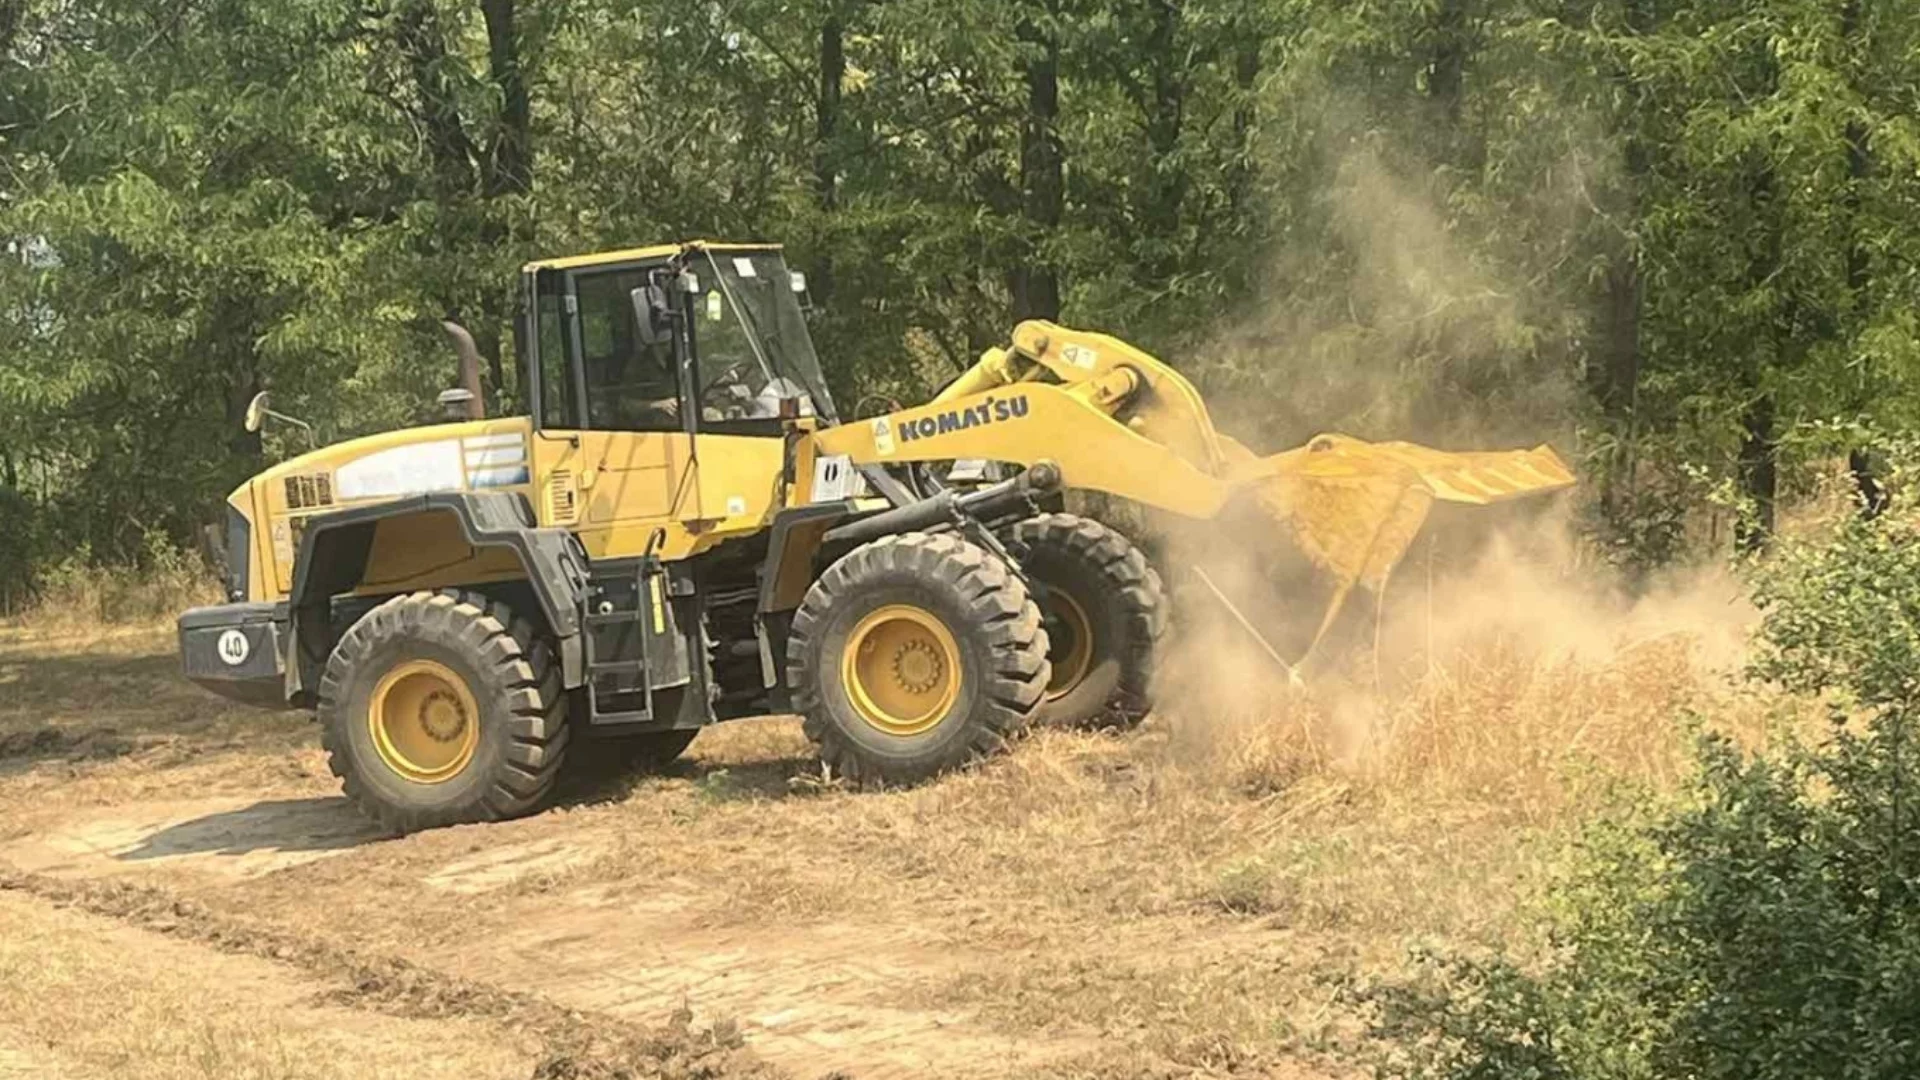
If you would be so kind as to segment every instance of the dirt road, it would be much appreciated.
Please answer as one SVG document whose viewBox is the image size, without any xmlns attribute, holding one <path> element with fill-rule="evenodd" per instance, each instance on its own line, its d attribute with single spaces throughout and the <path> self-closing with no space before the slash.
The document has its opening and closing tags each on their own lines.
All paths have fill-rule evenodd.
<svg viewBox="0 0 1920 1080">
<path fill-rule="evenodd" d="M 62 634 L 0 629 L 0 1076 L 685 1076 L 916 1077 L 1327 1076 L 1346 1072 L 1315 1049 L 1350 1022 L 1335 999 L 1347 973 L 1388 961 L 1417 935 L 1480 936 L 1501 917 L 1485 886 L 1510 870 L 1511 847 L 1469 829 L 1436 841 L 1434 822 L 1356 813 L 1342 784 L 1258 761 L 1221 775 L 1189 776 L 1155 727 L 1126 736 L 1042 733 L 988 766 L 906 792 L 857 793 L 822 784 L 794 724 L 772 719 L 710 729 L 668 774 L 569 784 L 557 808 L 529 820 L 388 839 L 360 820 L 336 792 L 306 718 L 230 709 L 177 680 L 167 636 L 153 632 Z"/>
</svg>

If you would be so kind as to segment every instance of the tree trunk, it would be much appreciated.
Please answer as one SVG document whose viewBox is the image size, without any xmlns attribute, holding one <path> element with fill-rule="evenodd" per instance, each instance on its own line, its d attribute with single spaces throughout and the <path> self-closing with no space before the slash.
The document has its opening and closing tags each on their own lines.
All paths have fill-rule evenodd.
<svg viewBox="0 0 1920 1080">
<path fill-rule="evenodd" d="M 1754 341 L 1745 349 L 1742 376 L 1749 397 L 1740 419 L 1743 434 L 1738 464 L 1740 489 L 1752 505 L 1753 514 L 1736 533 L 1738 549 L 1748 553 L 1766 547 L 1774 532 L 1777 471 L 1776 404 L 1768 388 L 1768 363 L 1785 367 L 1796 353 L 1794 306 L 1797 300 L 1789 294 L 1770 318 L 1757 319 L 1753 329 Z M 1758 246 L 1750 263 L 1748 289 L 1761 290 L 1774 280 L 1783 265 L 1785 238 L 1784 210 L 1776 204 L 1777 175 L 1771 158 L 1764 149 L 1748 181 L 1749 208 L 1757 224 Z M 1777 83 L 1778 68 L 1769 68 L 1768 83 Z"/>
<path fill-rule="evenodd" d="M 967 356 L 976 358 L 984 349 L 1006 340 L 1008 311 L 1000 307 L 995 282 L 1004 284 L 1011 293 L 1014 286 L 1014 272 L 1006 268 L 1018 260 L 996 249 L 994 258 L 979 265 L 956 268 L 965 300 L 963 307 Z M 1004 130 L 986 120 L 967 125 L 961 152 L 970 180 L 969 187 L 972 200 L 997 219 L 1006 220 L 1023 215 L 1023 202 L 1017 181 L 1000 166 L 996 151 Z"/>
<path fill-rule="evenodd" d="M 517 33 L 515 0 L 483 0 L 482 5 L 489 43 L 489 73 L 501 103 L 490 149 L 490 167 L 484 196 L 491 198 L 512 192 L 523 193 L 530 191 L 532 181 L 531 104 L 522 63 L 519 37 Z"/>
<path fill-rule="evenodd" d="M 397 41 L 410 66 L 419 98 L 418 111 L 442 196 L 473 192 L 476 154 L 457 107 L 454 91 L 446 69 L 452 61 L 447 52 L 445 35 L 430 1 L 410 0 L 401 8 L 396 24 Z"/>
<path fill-rule="evenodd" d="M 1636 253 L 1630 250 L 1618 254 L 1608 268 L 1597 353 L 1599 362 L 1590 372 L 1593 391 L 1606 419 L 1624 427 L 1631 420 L 1634 410 L 1641 356 L 1639 349 L 1643 292 Z"/>
<path fill-rule="evenodd" d="M 257 364 L 251 353 L 250 341 L 235 347 L 246 350 L 246 355 L 236 367 L 231 370 L 227 381 L 222 418 L 227 435 L 226 444 L 230 462 L 236 476 L 249 477 L 258 473 L 264 463 L 262 434 L 257 431 L 247 432 L 244 423 L 247 407 L 263 387 Z"/>
<path fill-rule="evenodd" d="M 0 0 L 0 61 L 4 61 L 10 54 L 24 18 L 27 0 Z"/>
<path fill-rule="evenodd" d="M 1029 20 L 1023 20 L 1017 36 L 1035 51 L 1024 69 L 1029 103 L 1021 124 L 1020 173 L 1029 249 L 1010 277 L 1015 321 L 1034 318 L 1056 320 L 1060 311 L 1060 284 L 1050 256 L 1038 254 L 1033 247 L 1053 239 L 1062 220 L 1064 204 L 1064 151 L 1057 128 L 1059 108 L 1059 43 L 1050 28 L 1044 29 Z"/>
<path fill-rule="evenodd" d="M 1752 504 L 1753 518 L 1741 522 L 1736 534 L 1738 549 L 1747 554 L 1762 550 L 1772 537 L 1776 523 L 1777 470 L 1774 402 L 1770 394 L 1761 393 L 1748 404 L 1741 421 L 1744 436 L 1739 457 L 1740 490 Z"/>
<path fill-rule="evenodd" d="M 482 0 L 489 47 L 489 74 L 500 104 L 493 126 L 483 198 L 491 203 L 509 195 L 531 193 L 533 181 L 533 153 L 531 129 L 531 102 L 515 0 Z M 520 301 L 518 289 L 508 292 L 492 289 L 483 294 L 474 334 L 476 346 L 488 365 L 489 394 L 485 404 L 488 415 L 499 415 L 506 408 L 507 370 L 504 359 L 505 332 Z M 482 244 L 491 251 L 505 245 L 518 246 L 525 228 L 509 206 L 496 205 L 486 208 Z"/>
<path fill-rule="evenodd" d="M 1878 480 L 1874 472 L 1868 450 L 1856 447 L 1848 454 L 1848 467 L 1855 486 L 1861 517 L 1866 520 L 1873 520 L 1882 514 L 1889 506 L 1890 496 Z"/>
<path fill-rule="evenodd" d="M 1641 367 L 1641 336 L 1644 293 L 1636 237 L 1623 229 L 1607 272 L 1598 329 L 1598 343 L 1589 373 L 1589 386 L 1616 447 L 1602 481 L 1600 500 L 1603 511 L 1611 521 L 1622 510 L 1623 494 L 1630 497 L 1633 490 L 1634 456 L 1638 411 L 1638 379 Z M 1632 75 L 1623 65 L 1613 65 L 1608 76 L 1627 105 L 1620 138 L 1624 170 L 1622 189 L 1610 205 L 1610 215 L 1621 221 L 1638 222 L 1641 214 L 1640 197 L 1650 166 L 1647 145 L 1632 126 L 1632 102 L 1640 91 Z M 1625 16 L 1630 32 L 1642 35 L 1652 32 L 1654 19 L 1650 0 L 1627 0 Z"/>
<path fill-rule="evenodd" d="M 1464 76 L 1471 49 L 1468 34 L 1470 0 L 1440 0 L 1433 27 L 1434 44 L 1428 61 L 1427 92 L 1441 117 L 1450 127 L 1458 121 L 1463 98 Z"/>
<path fill-rule="evenodd" d="M 1632 454 L 1637 406 L 1638 379 L 1641 362 L 1640 337 L 1643 291 L 1636 252 L 1630 249 L 1618 254 L 1608 269 L 1599 332 L 1597 361 L 1590 370 L 1591 389 L 1618 447 L 1600 495 L 1603 508 L 1610 515 L 1619 509 L 1621 491 L 1631 489 Z"/>
<path fill-rule="evenodd" d="M 1240 40 L 1235 51 L 1234 80 L 1236 97 L 1233 113 L 1233 125 L 1235 153 L 1227 183 L 1230 209 L 1236 222 L 1242 218 L 1251 194 L 1254 171 L 1252 139 L 1257 116 L 1256 86 L 1261 70 L 1263 41 L 1249 18 L 1242 24 Z"/>
<path fill-rule="evenodd" d="M 838 208 L 838 176 L 840 155 L 836 140 L 840 121 L 842 89 L 846 71 L 843 27 L 839 11 L 835 8 L 829 11 L 820 28 L 818 65 L 819 83 L 816 104 L 816 128 L 813 166 L 819 208 L 829 221 Z M 816 303 L 827 304 L 834 286 L 834 266 L 830 240 L 816 258 L 810 290 Z"/>
<path fill-rule="evenodd" d="M 1850 119 L 1845 129 L 1849 174 L 1845 203 L 1849 232 L 1845 267 L 1850 304 L 1848 338 L 1857 344 L 1860 330 L 1871 318 L 1870 272 L 1866 246 L 1862 239 L 1863 191 L 1872 166 L 1867 128 L 1858 118 Z M 1863 519 L 1872 520 L 1886 509 L 1889 496 L 1875 476 L 1867 449 L 1861 446 L 1849 451 L 1849 467 Z M 1847 0 L 1843 6 L 1841 32 L 1844 55 L 1851 60 L 1865 50 L 1860 25 L 1860 0 Z M 1860 412 L 1870 410 L 1872 387 L 1865 385 L 1869 376 L 1862 370 Z"/>
<path fill-rule="evenodd" d="M 491 390 L 490 399 L 482 398 L 488 416 L 499 415 L 503 410 L 503 399 L 506 389 L 502 325 L 512 322 L 509 313 L 498 310 L 490 310 L 478 321 L 478 329 L 472 331 L 476 348 L 486 363 Z"/>
<path fill-rule="evenodd" d="M 1867 143 L 1868 135 L 1865 126 L 1854 120 L 1846 128 L 1850 179 L 1846 201 L 1851 234 L 1846 259 L 1847 284 L 1851 303 L 1849 337 L 1857 346 L 1860 328 L 1870 319 L 1871 296 L 1867 252 L 1861 237 L 1861 191 L 1871 166 Z M 1862 516 L 1869 521 L 1886 509 L 1889 495 L 1876 479 L 1868 452 L 1865 447 L 1857 447 L 1849 452 L 1849 471 L 1854 479 Z M 1872 387 L 1862 385 L 1859 407 L 1863 413 L 1870 409 Z M 1848 12 L 1857 11 L 1856 5 L 1849 3 Z M 1865 384 L 1869 376 L 1863 371 L 1861 381 Z"/>
<path fill-rule="evenodd" d="M 1145 107 L 1145 130 L 1150 155 L 1144 223 L 1149 234 L 1158 240 L 1142 267 L 1153 284 L 1161 283 L 1176 270 L 1172 240 L 1178 236 L 1181 212 L 1189 182 L 1185 167 L 1175 167 L 1183 125 L 1186 96 L 1186 74 L 1178 44 L 1183 14 L 1181 0 L 1152 0 L 1153 17 L 1144 47 L 1151 73 L 1151 85 Z"/>
</svg>

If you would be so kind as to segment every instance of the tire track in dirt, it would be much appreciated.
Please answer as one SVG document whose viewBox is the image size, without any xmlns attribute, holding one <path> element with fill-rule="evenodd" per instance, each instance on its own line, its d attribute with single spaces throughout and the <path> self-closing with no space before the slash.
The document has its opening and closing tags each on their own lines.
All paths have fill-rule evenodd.
<svg viewBox="0 0 1920 1080">
<path fill-rule="evenodd" d="M 17 894 L 115 920 L 133 927 L 227 952 L 277 961 L 342 986 L 325 997 L 330 1003 L 415 1019 L 466 1017 L 493 1020 L 534 1036 L 543 1048 L 534 1076 L 540 1080 L 593 1080 L 644 1075 L 706 1080 L 740 1080 L 776 1077 L 778 1073 L 743 1048 L 736 1029 L 722 1022 L 697 1030 L 684 1010 L 664 1027 L 644 1028 L 628 1021 L 561 1006 L 535 993 L 507 989 L 430 970 L 395 957 L 369 956 L 284 928 L 262 926 L 224 914 L 160 888 L 124 881 L 63 878 L 0 868 L 0 894 Z"/>
<path fill-rule="evenodd" d="M 327 1003 L 325 993 L 342 985 L 297 968 L 249 955 L 225 952 L 14 891 L 0 896 L 0 1069 L 0 1076 L 65 1077 L 137 1076 L 144 1080 L 201 1080 L 214 1077 L 270 1075 L 296 1080 L 523 1080 L 533 1066 L 532 1042 L 496 1022 L 465 1018 L 409 1019 Z"/>
<path fill-rule="evenodd" d="M 933 978 L 954 968 L 954 953 L 936 936 L 868 925 L 816 924 L 805 927 L 702 927 L 689 917 L 699 903 L 659 892 L 638 901 L 607 902 L 604 890 L 563 896 L 545 912 L 516 917 L 511 935 L 473 947 L 449 965 L 479 978 L 527 987 L 558 1001 L 614 1016 L 652 1017 L 686 1002 L 697 1018 L 733 1017 L 753 1049 L 772 1062 L 799 1069 L 826 1059 L 860 1080 L 909 1080 L 920 1077 L 977 1078 L 1030 1075 L 1100 1048 L 1094 1038 L 1012 1037 L 983 1026 L 962 1010 L 934 1010 L 905 1003 Z"/>
<path fill-rule="evenodd" d="M 560 1008 L 628 1027 L 674 1017 L 683 1037 L 719 1031 L 773 1065 L 809 1077 L 833 1067 L 858 1080 L 901 1080 L 930 1076 L 969 1080 L 1031 1074 L 1097 1051 L 1098 1040 L 1061 1033 L 1015 1035 L 997 1031 L 962 1010 L 930 1004 L 928 989 L 953 975 L 957 954 L 936 928 L 842 922 L 711 926 L 712 889 L 686 880 L 527 893 L 520 883 L 577 869 L 605 855 L 617 838 L 552 817 L 490 828 L 484 843 L 455 852 L 432 835 L 389 844 L 332 798 L 150 800 L 70 812 L 39 823 L 30 835 L 0 845 L 0 867 L 11 866 L 42 891 L 62 890 L 147 923 L 159 918 L 171 931 L 225 939 L 220 904 L 185 900 L 169 889 L 203 882 L 222 890 L 278 880 L 294 882 L 327 865 L 362 866 L 364 860 L 404 869 L 420 891 L 489 898 L 503 932 L 490 932 L 435 954 L 431 966 L 369 972 L 364 982 L 376 999 L 394 984 L 430 977 L 469 1007 L 510 1013 L 516 1006 L 474 1005 L 467 987 L 511 988 Z M 294 924 L 324 934 L 328 913 L 298 899 L 268 903 L 237 946 L 331 971 L 366 960 L 312 954 L 324 937 L 291 940 L 273 927 Z M 968 964 L 991 963 L 991 957 L 967 956 Z"/>
</svg>

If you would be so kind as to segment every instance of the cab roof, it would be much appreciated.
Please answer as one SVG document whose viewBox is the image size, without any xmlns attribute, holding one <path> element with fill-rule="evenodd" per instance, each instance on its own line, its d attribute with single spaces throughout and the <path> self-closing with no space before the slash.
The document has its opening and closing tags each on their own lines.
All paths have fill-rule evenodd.
<svg viewBox="0 0 1920 1080">
<path fill-rule="evenodd" d="M 690 240 L 682 242 L 538 260 L 527 263 L 523 269 L 527 272 L 572 269 L 592 266 L 645 261 L 668 258 L 685 251 L 703 249 L 721 251 L 781 251 L 783 245 L 771 243 L 750 243 L 703 240 Z"/>
</svg>

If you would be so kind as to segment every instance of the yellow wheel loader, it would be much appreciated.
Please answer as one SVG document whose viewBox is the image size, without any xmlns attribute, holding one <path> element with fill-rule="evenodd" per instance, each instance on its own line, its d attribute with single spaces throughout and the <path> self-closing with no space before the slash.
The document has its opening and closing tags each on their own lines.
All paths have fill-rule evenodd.
<svg viewBox="0 0 1920 1080">
<path fill-rule="evenodd" d="M 1572 482 L 1551 450 L 1461 455 L 1324 436 L 1297 450 L 1261 459 L 1215 431 L 1197 391 L 1173 369 L 1116 339 L 1030 321 L 927 404 L 844 422 L 827 389 L 804 321 L 804 283 L 775 246 L 692 242 L 531 263 L 518 339 L 527 415 L 482 417 L 472 341 L 454 328 L 467 384 L 442 395 L 450 422 L 378 434 L 315 450 L 263 471 L 228 499 L 226 602 L 179 618 L 182 663 L 191 680 L 233 699 L 316 712 L 332 767 L 355 804 L 396 831 L 510 817 L 541 806 L 564 763 L 670 761 L 705 724 L 755 714 L 797 712 L 828 769 L 859 782 L 911 782 L 995 751 L 1041 713 L 1065 722 L 1136 719 L 1147 710 L 1154 651 L 1168 619 L 1160 575 L 1121 533 L 1063 510 L 1064 490 L 1095 490 L 1190 519 L 1212 519 L 1244 495 L 1281 523 L 1335 585 L 1328 623 L 1352 586 L 1379 589 L 1436 499 L 1488 503 Z M 278 416 L 261 397 L 248 424 Z"/>
</svg>

